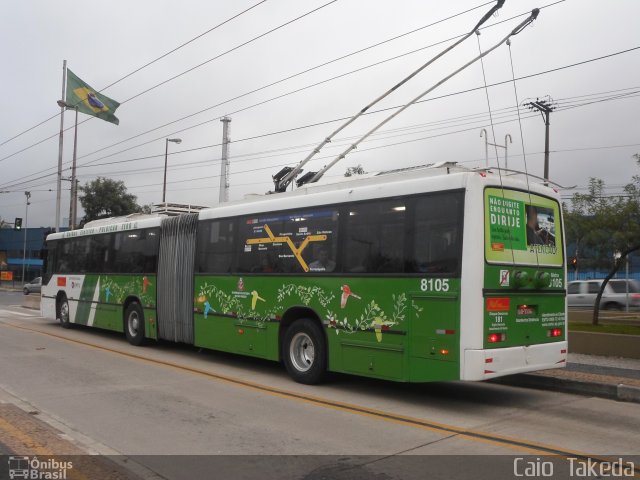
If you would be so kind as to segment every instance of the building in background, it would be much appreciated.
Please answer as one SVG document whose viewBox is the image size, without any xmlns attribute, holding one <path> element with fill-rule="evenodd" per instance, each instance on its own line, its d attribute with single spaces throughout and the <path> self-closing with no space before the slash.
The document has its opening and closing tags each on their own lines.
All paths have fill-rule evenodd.
<svg viewBox="0 0 640 480">
<path fill-rule="evenodd" d="M 2 279 L 12 277 L 11 281 L 4 280 L 3 284 L 12 283 L 23 283 L 41 275 L 43 271 L 43 253 L 46 236 L 54 230 L 47 227 L 38 227 L 19 230 L 8 228 L 0 229 L 0 271 L 4 272 Z M 25 230 L 26 232 L 26 251 L 25 248 Z M 23 266 L 24 265 L 24 278 L 22 278 Z"/>
</svg>

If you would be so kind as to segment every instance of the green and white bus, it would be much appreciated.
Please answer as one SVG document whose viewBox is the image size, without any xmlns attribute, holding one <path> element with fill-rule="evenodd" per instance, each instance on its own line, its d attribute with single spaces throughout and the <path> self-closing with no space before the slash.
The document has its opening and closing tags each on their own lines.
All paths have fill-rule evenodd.
<svg viewBox="0 0 640 480">
<path fill-rule="evenodd" d="M 131 344 L 160 339 L 283 362 L 291 377 L 301 383 L 318 383 L 328 371 L 406 382 L 457 380 L 483 380 L 510 374 L 565 366 L 567 354 L 566 276 L 563 229 L 559 196 L 553 189 L 487 171 L 470 171 L 449 163 L 381 174 L 344 178 L 333 183 L 310 184 L 291 192 L 254 197 L 189 214 L 102 220 L 73 231 L 51 234 L 47 240 L 49 255 L 42 291 L 42 315 L 60 321 L 63 327 L 79 324 L 123 332 Z"/>
</svg>

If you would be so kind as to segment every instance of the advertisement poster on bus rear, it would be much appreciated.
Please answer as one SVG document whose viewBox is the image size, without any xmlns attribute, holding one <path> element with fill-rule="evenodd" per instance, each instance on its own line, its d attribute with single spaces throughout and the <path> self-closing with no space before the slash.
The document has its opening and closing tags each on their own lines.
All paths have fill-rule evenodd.
<svg viewBox="0 0 640 480">
<path fill-rule="evenodd" d="M 563 241 L 561 235 L 559 205 L 557 201 L 527 192 L 495 188 L 487 188 L 484 195 L 485 215 L 485 253 L 487 261 L 491 263 L 509 263 L 554 266 L 561 266 L 563 261 L 562 249 Z"/>
</svg>

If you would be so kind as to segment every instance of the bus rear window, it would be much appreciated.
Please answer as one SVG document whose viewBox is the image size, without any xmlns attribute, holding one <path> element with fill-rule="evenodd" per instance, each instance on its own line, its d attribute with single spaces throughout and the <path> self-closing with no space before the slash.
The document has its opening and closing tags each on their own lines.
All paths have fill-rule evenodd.
<svg viewBox="0 0 640 480">
<path fill-rule="evenodd" d="M 560 218 L 559 203 L 555 200 L 526 192 L 506 189 L 486 188 L 484 193 L 485 229 L 485 256 L 488 263 L 510 263 L 536 265 L 559 266 L 563 265 L 563 242 Z"/>
</svg>

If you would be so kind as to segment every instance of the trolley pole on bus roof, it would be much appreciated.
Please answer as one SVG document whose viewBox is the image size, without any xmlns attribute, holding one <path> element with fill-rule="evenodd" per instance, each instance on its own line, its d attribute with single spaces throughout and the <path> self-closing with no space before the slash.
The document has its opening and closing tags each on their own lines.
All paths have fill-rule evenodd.
<svg viewBox="0 0 640 480">
<path fill-rule="evenodd" d="M 229 145 L 230 141 L 229 134 L 231 118 L 225 116 L 220 120 L 223 124 L 223 137 L 222 146 L 221 167 L 220 182 L 219 203 L 228 202 L 229 196 L 229 160 L 228 156 L 229 152 Z"/>
</svg>

